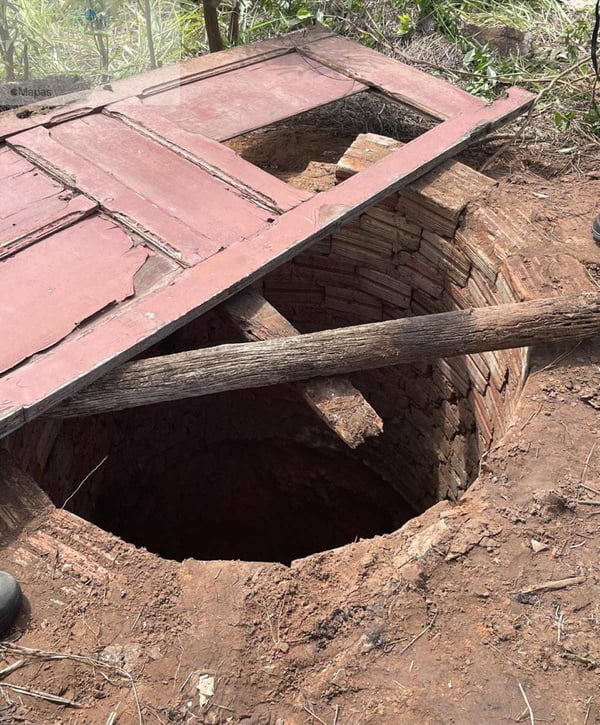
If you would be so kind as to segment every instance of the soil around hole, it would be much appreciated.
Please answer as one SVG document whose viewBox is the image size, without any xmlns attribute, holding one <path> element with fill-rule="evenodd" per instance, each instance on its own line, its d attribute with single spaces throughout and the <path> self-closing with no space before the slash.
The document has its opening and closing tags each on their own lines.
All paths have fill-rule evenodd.
<svg viewBox="0 0 600 725">
<path fill-rule="evenodd" d="M 279 125 L 259 130 L 228 141 L 227 145 L 246 160 L 295 187 L 316 193 L 327 190 L 335 185 L 335 175 L 337 162 L 357 136 L 356 135 L 335 133 L 329 128 L 319 129 L 291 124 Z"/>
</svg>

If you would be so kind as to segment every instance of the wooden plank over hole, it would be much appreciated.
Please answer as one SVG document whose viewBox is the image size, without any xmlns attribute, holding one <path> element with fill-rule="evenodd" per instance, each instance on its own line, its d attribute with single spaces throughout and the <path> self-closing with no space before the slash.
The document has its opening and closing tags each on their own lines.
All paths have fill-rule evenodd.
<svg viewBox="0 0 600 725">
<path fill-rule="evenodd" d="M 0 372 L 5 372 L 31 356 L 54 345 L 71 333 L 82 322 L 114 303 L 134 294 L 134 276 L 150 253 L 141 246 L 133 246 L 132 240 L 109 220 L 94 217 L 63 230 L 10 258 L 0 264 L 2 283 L 0 287 L 0 338 L 5 342 L 0 349 Z"/>
<path fill-rule="evenodd" d="M 319 26 L 292 32 L 283 36 L 204 55 L 114 82 L 108 86 L 99 87 L 88 91 L 75 93 L 55 98 L 50 102 L 46 100 L 21 108 L 0 113 L 0 140 L 12 135 L 38 126 L 59 123 L 67 119 L 89 114 L 94 110 L 130 97 L 148 95 L 214 75 L 224 73 L 243 66 L 288 53 L 300 44 L 305 45 L 334 34 L 328 29 Z"/>
<path fill-rule="evenodd" d="M 36 417 L 70 395 L 216 305 L 330 233 L 338 226 L 356 217 L 366 209 L 405 185 L 410 183 L 500 125 L 514 118 L 533 102 L 534 95 L 518 89 L 511 89 L 506 97 L 441 124 L 374 164 L 369 169 L 314 197 L 283 215 L 268 229 L 207 259 L 196 267 L 183 271 L 173 284 L 132 302 L 125 313 L 115 315 L 101 324 L 91 327 L 85 336 L 72 335 L 59 345 L 0 379 L 0 435 L 5 435 L 28 419 Z"/>
<path fill-rule="evenodd" d="M 216 178 L 237 189 L 240 195 L 260 205 L 264 205 L 279 213 L 290 209 L 309 198 L 311 193 L 293 187 L 245 160 L 228 147 L 215 141 L 200 133 L 189 131 L 156 111 L 154 107 L 145 105 L 138 99 L 130 99 L 107 107 L 104 113 L 122 120 L 161 144 L 186 158 L 202 168 Z"/>
<path fill-rule="evenodd" d="M 600 334 L 600 293 L 585 293 L 566 297 L 544 298 L 523 303 L 476 308 L 372 323 L 244 344 L 226 344 L 130 362 L 53 411 L 57 417 L 74 417 L 246 388 L 256 388 L 314 378 L 325 375 L 340 375 L 383 367 L 426 362 L 466 355 L 472 360 L 479 353 L 561 341 L 591 338 Z"/>
<path fill-rule="evenodd" d="M 187 265 L 196 264 L 231 244 L 249 237 L 268 224 L 275 214 L 238 195 L 238 190 L 221 182 L 196 165 L 116 119 L 99 113 L 48 129 L 38 128 L 10 138 L 9 144 L 44 168 L 48 168 L 93 198 L 105 209 L 167 254 Z"/>
<path fill-rule="evenodd" d="M 220 141 L 232 138 L 368 89 L 365 85 L 317 62 L 294 52 L 274 58 L 218 76 L 214 76 L 149 97 L 143 101 L 155 114 L 164 116 L 187 132 L 201 134 Z M 128 101 L 121 103 L 121 109 L 126 108 Z"/>
<path fill-rule="evenodd" d="M 93 210 L 97 206 L 86 197 L 66 189 L 60 184 L 43 173 L 26 160 L 7 147 L 1 147 L 0 152 L 0 186 L 2 193 L 2 205 L 0 209 L 0 259 L 10 255 L 54 231 L 73 223 Z"/>
<path fill-rule="evenodd" d="M 293 386 L 309 406 L 325 424 L 350 448 L 356 448 L 368 438 L 380 435 L 383 430 L 383 421 L 359 391 L 353 385 L 348 378 L 339 377 L 322 377 L 309 380 L 295 382 Z M 267 340 L 293 336 L 301 333 L 264 298 L 252 288 L 247 288 L 225 302 L 220 308 L 239 330 L 248 341 Z"/>
</svg>

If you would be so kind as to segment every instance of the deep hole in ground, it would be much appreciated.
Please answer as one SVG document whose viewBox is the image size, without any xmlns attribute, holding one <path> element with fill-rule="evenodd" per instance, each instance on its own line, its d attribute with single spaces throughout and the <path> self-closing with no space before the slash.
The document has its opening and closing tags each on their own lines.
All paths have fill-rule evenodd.
<svg viewBox="0 0 600 725">
<path fill-rule="evenodd" d="M 314 415 L 291 387 L 279 386 L 261 390 L 238 391 L 63 422 L 43 471 L 35 475 L 58 507 L 68 499 L 68 509 L 131 542 L 169 558 L 266 560 L 285 562 L 377 534 L 389 533 L 443 498 L 458 499 L 477 476 L 481 455 L 502 432 L 526 369 L 526 351 L 499 352 L 362 372 L 350 377 L 384 421 L 384 433 L 351 451 Z M 453 203 L 438 199 L 433 214 L 427 193 L 411 191 L 409 197 L 394 196 L 266 276 L 256 287 L 301 332 L 483 305 L 497 301 L 487 279 L 468 262 L 469 248 L 455 232 L 458 219 L 447 226 Z M 157 355 L 242 339 L 240 334 L 215 310 L 171 335 L 146 354 Z M 304 162 L 324 140 L 320 130 L 298 136 L 304 147 L 280 158 L 278 175 L 297 174 L 292 182 L 302 186 Z M 262 131 L 237 140 L 238 153 L 261 156 L 265 147 Z M 447 169 L 438 178 L 438 193 L 445 174 L 451 191 L 466 178 L 477 190 L 486 177 L 470 178 L 464 169 L 458 173 Z M 474 234 L 474 249 L 487 233 L 478 216 L 464 221 L 461 234 Z M 285 146 L 288 130 L 282 126 L 271 133 L 276 149 Z M 505 285 L 502 301 L 519 301 L 515 294 Z M 334 183 L 335 164 L 330 164 L 328 183 Z M 88 480 L 87 474 L 107 458 Z M 20 445 L 27 445 L 26 429 Z"/>
<path fill-rule="evenodd" d="M 56 505 L 62 505 L 74 483 L 85 476 L 84 470 L 108 455 L 106 462 L 66 506 L 99 526 L 167 558 L 234 559 L 284 562 L 361 538 L 395 530 L 415 513 L 388 483 L 362 463 L 360 457 L 320 431 L 321 424 L 302 411 L 303 404 L 287 396 L 287 391 L 276 388 L 258 393 L 246 391 L 137 409 L 65 423 L 45 483 Z"/>
<path fill-rule="evenodd" d="M 246 160 L 292 185 L 314 192 L 325 191 L 335 183 L 335 165 L 359 134 L 369 132 L 379 134 L 405 142 L 412 140 L 436 125 L 436 121 L 399 102 L 387 98 L 377 92 L 363 92 L 229 140 L 225 143 Z"/>
<path fill-rule="evenodd" d="M 459 394 L 443 377 L 450 374 L 445 362 L 364 371 L 350 378 L 385 421 L 384 433 L 351 451 L 317 418 L 293 388 L 285 386 L 239 391 L 63 421 L 40 483 L 58 507 L 68 500 L 67 509 L 124 539 L 169 559 L 238 559 L 289 563 L 295 559 L 379 534 L 392 532 L 442 498 L 459 496 L 477 476 L 481 448 L 470 393 Z M 147 354 L 157 355 L 240 339 L 216 311 L 178 331 Z M 296 316 L 290 307 L 285 314 L 303 331 L 341 324 L 336 315 L 317 307 Z M 470 376 L 463 360 L 453 362 L 458 388 Z M 106 457 L 99 469 L 79 488 L 89 472 Z"/>
</svg>

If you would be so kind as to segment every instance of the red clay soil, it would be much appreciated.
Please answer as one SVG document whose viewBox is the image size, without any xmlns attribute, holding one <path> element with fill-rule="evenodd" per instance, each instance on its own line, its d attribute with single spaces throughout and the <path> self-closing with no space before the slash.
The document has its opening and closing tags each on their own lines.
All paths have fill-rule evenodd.
<svg viewBox="0 0 600 725">
<path fill-rule="evenodd" d="M 82 707 L 68 707 L 0 686 L 0 723 L 243 723 L 249 725 L 469 724 L 550 723 L 573 725 L 600 723 L 600 416 L 600 343 L 590 342 L 570 347 L 555 346 L 537 350 L 518 410 L 505 438 L 482 460 L 480 477 L 458 504 L 441 502 L 394 533 L 294 561 L 290 566 L 232 561 L 168 561 L 156 557 L 59 510 L 46 510 L 2 551 L 1 565 L 22 580 L 28 608 L 12 631 L 4 656 L 7 664 L 22 660 L 27 664 L 0 681 L 68 698 Z M 600 253 L 590 240 L 589 226 L 600 205 L 600 181 L 578 174 L 546 179 L 523 167 L 504 175 L 491 205 L 521 209 L 568 253 L 598 266 Z M 45 659 L 22 648 L 83 655 L 92 659 Z M 209 692 L 214 677 L 214 691 L 201 706 L 200 690 Z M 340 153 L 317 163 L 334 165 Z M 569 271 L 556 269 L 557 280 Z"/>
</svg>

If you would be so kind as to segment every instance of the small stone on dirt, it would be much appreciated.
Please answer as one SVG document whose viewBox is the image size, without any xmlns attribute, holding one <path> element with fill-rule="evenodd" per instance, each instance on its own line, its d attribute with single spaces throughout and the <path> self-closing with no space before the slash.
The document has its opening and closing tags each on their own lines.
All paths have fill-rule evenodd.
<svg viewBox="0 0 600 725">
<path fill-rule="evenodd" d="M 549 549 L 548 545 L 547 545 L 537 540 L 532 538 L 530 543 L 531 545 L 532 550 L 536 553 Z"/>
<path fill-rule="evenodd" d="M 522 592 L 518 592 L 513 595 L 515 601 L 521 604 L 533 605 L 537 603 L 538 599 L 534 594 Z"/>
<path fill-rule="evenodd" d="M 109 665 L 123 668 L 128 671 L 134 667 L 139 659 L 140 655 L 140 647 L 137 645 L 124 645 L 114 644 L 106 647 L 101 651 L 98 658 L 103 662 Z"/>
<path fill-rule="evenodd" d="M 199 675 L 197 687 L 200 708 L 205 706 L 214 694 L 214 687 L 215 679 L 212 675 L 206 674 Z"/>
</svg>

